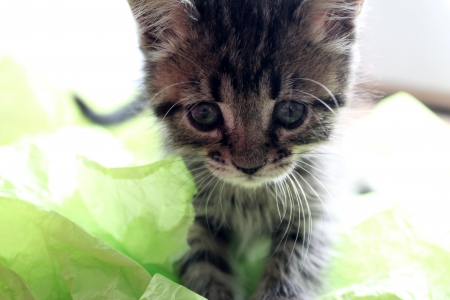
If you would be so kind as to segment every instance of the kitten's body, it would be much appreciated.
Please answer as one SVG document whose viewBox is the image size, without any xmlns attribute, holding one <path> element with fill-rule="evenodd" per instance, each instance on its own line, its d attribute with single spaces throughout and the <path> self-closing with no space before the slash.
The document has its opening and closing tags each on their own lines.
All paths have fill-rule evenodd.
<svg viewBox="0 0 450 300">
<path fill-rule="evenodd" d="M 233 299 L 233 290 L 239 294 L 242 288 L 233 276 L 232 265 L 236 258 L 231 256 L 227 247 L 234 238 L 240 246 L 239 252 L 248 248 L 253 241 L 266 237 L 272 240 L 259 288 L 252 299 L 314 299 L 322 287 L 324 272 L 329 261 L 329 250 L 332 237 L 333 211 L 328 201 L 331 196 L 326 189 L 332 188 L 328 179 L 323 174 L 314 171 L 316 167 L 328 171 L 328 169 L 315 163 L 314 156 L 304 164 L 299 163 L 293 174 L 283 183 L 271 183 L 266 186 L 254 189 L 242 188 L 227 184 L 214 179 L 205 184 L 202 178 L 198 184 L 200 192 L 194 200 L 197 218 L 191 228 L 188 241 L 191 249 L 182 261 L 180 269 L 184 284 L 210 299 Z"/>
<path fill-rule="evenodd" d="M 236 240 L 244 247 L 260 236 L 271 238 L 271 246 L 258 288 L 251 300 L 315 299 L 322 287 L 323 275 L 328 260 L 331 237 L 332 210 L 328 202 L 331 195 L 328 177 L 332 177 L 335 167 L 332 144 L 341 108 L 350 100 L 349 93 L 353 81 L 352 62 L 352 47 L 355 42 L 354 21 L 360 9 L 362 0 L 129 0 L 140 29 L 141 47 L 145 56 L 146 93 L 150 106 L 165 126 L 168 149 L 182 156 L 196 181 L 199 191 L 194 200 L 196 219 L 190 230 L 188 240 L 191 247 L 180 263 L 179 270 L 182 281 L 186 286 L 211 300 L 233 300 L 240 294 L 229 248 L 230 240 Z"/>
</svg>

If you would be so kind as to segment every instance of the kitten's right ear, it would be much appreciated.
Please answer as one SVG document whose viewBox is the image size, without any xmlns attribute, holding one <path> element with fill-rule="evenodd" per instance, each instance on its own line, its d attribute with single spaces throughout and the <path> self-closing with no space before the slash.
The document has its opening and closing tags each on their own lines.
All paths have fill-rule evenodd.
<svg viewBox="0 0 450 300">
<path fill-rule="evenodd" d="M 184 40 L 189 35 L 191 23 L 196 20 L 197 12 L 190 0 L 128 0 L 130 6 L 134 17 L 137 21 L 140 34 L 140 43 L 142 51 L 161 51 L 168 50 Z"/>
<path fill-rule="evenodd" d="M 295 14 L 301 21 L 309 37 L 313 42 L 329 46 L 333 49 L 345 49 L 354 42 L 355 20 L 361 12 L 364 0 L 304 0 Z"/>
</svg>

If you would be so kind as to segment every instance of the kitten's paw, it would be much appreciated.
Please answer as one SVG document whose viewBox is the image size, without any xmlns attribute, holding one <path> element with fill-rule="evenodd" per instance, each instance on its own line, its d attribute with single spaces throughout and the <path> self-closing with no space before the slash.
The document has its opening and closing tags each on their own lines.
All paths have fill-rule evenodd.
<svg viewBox="0 0 450 300">
<path fill-rule="evenodd" d="M 209 300 L 235 300 L 235 293 L 234 288 L 232 284 L 232 280 L 230 279 L 226 281 L 220 279 L 224 278 L 219 278 L 209 275 L 211 276 L 199 277 L 194 280 L 189 280 L 189 282 L 184 285 L 189 288 L 193 291 L 204 297 Z"/>
<path fill-rule="evenodd" d="M 258 291 L 249 299 L 252 300 L 313 300 L 313 298 L 301 297 L 302 296 L 291 295 L 287 296 L 279 293 L 280 292 L 266 291 Z"/>
<path fill-rule="evenodd" d="M 201 294 L 207 299 L 210 300 L 233 300 L 235 299 L 233 294 L 231 291 L 224 289 L 217 288 L 213 288 Z"/>
<path fill-rule="evenodd" d="M 297 298 L 289 298 L 281 296 L 267 295 L 262 294 L 260 295 L 254 295 L 249 299 L 252 300 L 301 300 L 303 299 Z"/>
</svg>

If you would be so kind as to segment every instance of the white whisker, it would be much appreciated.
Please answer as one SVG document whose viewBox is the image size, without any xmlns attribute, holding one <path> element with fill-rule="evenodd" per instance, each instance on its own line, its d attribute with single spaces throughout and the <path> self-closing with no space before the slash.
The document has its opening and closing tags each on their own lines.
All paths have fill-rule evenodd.
<svg viewBox="0 0 450 300">
<path fill-rule="evenodd" d="M 227 225 L 227 227 L 231 229 L 231 227 L 228 223 L 227 220 L 223 207 L 222 199 L 224 184 L 225 186 L 225 182 L 222 182 L 222 185 L 221 190 L 219 196 L 219 201 L 221 209 L 223 220 L 224 220 L 226 225 Z"/>
<path fill-rule="evenodd" d="M 206 202 L 206 209 L 205 211 L 207 217 L 208 215 L 209 217 L 208 210 L 208 206 L 212 195 L 219 182 L 219 180 L 217 180 L 216 183 L 210 191 L 209 195 Z M 216 248 L 218 248 L 218 247 L 213 236 L 212 235 L 211 231 L 209 231 L 211 238 Z M 209 219 L 208 217 L 206 219 L 208 228 L 210 228 Z M 215 207 L 214 209 L 214 214 L 215 212 Z"/>
<path fill-rule="evenodd" d="M 329 88 L 327 87 L 323 84 L 315 80 L 308 78 L 296 78 L 293 80 L 303 80 L 312 82 L 322 87 L 330 96 L 334 101 L 336 105 L 336 107 L 340 107 L 339 106 L 338 102 L 336 98 Z"/>
<path fill-rule="evenodd" d="M 333 222 L 334 222 L 333 218 L 331 214 L 324 203 L 319 195 L 315 190 L 306 180 L 298 171 L 294 170 L 297 174 L 308 186 L 313 192 L 322 205 L 326 210 L 328 215 Z M 331 197 L 335 198 L 324 184 L 317 178 L 308 171 L 305 169 L 297 165 L 297 167 L 298 167 L 305 171 L 317 181 L 327 192 L 330 196 Z"/>
<path fill-rule="evenodd" d="M 325 175 L 337 183 L 339 183 L 339 181 L 335 178 L 327 173 L 317 168 L 312 165 L 305 162 L 301 160 L 297 161 L 297 163 L 301 163 L 306 165 L 321 173 Z M 296 165 L 299 167 L 301 166 Z"/>
<path fill-rule="evenodd" d="M 302 264 L 300 272 L 302 271 L 305 264 L 311 241 L 313 228 L 312 227 L 312 217 L 311 212 L 307 198 L 303 188 L 294 175 L 292 173 L 292 178 L 296 181 L 297 185 L 301 190 L 301 192 L 304 198 L 306 207 L 307 207 L 307 218 L 305 215 L 304 210 L 303 213 L 303 219 L 304 223 L 303 230 L 304 238 L 303 236 L 302 251 Z M 308 219 L 308 234 L 306 234 L 306 219 Z M 306 242 L 306 246 L 305 248 L 305 244 Z M 302 211 L 303 207 L 302 205 Z"/>
<path fill-rule="evenodd" d="M 322 100 L 316 96 L 314 96 L 314 95 L 301 90 L 299 90 L 297 91 L 301 93 L 309 96 L 312 97 L 323 104 L 332 114 L 333 112 L 333 115 L 337 116 L 336 112 L 327 104 Z M 338 105 L 337 107 L 339 107 Z M 337 106 L 337 103 L 336 104 Z"/>
<path fill-rule="evenodd" d="M 296 237 L 293 244 L 292 249 L 285 267 L 285 271 L 286 270 L 292 257 L 293 253 L 295 249 L 298 238 L 300 232 L 301 220 L 301 214 L 305 215 L 304 214 L 303 206 L 300 195 L 295 187 L 294 183 L 291 178 L 292 174 L 288 174 L 290 175 L 288 177 L 291 182 L 292 187 L 294 190 L 297 202 L 298 218 L 298 222 L 297 226 Z"/>
</svg>

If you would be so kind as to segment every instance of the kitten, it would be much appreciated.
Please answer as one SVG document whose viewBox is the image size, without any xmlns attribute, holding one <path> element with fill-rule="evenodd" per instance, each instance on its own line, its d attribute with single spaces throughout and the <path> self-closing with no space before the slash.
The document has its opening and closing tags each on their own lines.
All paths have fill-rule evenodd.
<svg viewBox="0 0 450 300">
<path fill-rule="evenodd" d="M 190 249 L 179 264 L 179 274 L 184 285 L 211 300 L 229 300 L 240 298 L 239 286 L 233 266 L 234 257 L 229 248 L 230 240 L 237 241 L 244 249 L 260 236 L 270 238 L 271 245 L 257 291 L 251 296 L 251 300 L 300 299 L 315 299 L 323 285 L 323 278 L 330 255 L 332 212 L 328 202 L 330 185 L 325 186 L 326 174 L 331 174 L 334 165 L 332 153 L 335 133 L 342 107 L 348 103 L 353 82 L 353 46 L 355 42 L 355 20 L 361 9 L 363 0 L 128 0 L 140 30 L 140 45 L 145 57 L 145 99 L 165 127 L 168 149 L 182 156 L 197 184 L 198 191 L 193 200 L 196 216 L 188 237 Z"/>
</svg>

